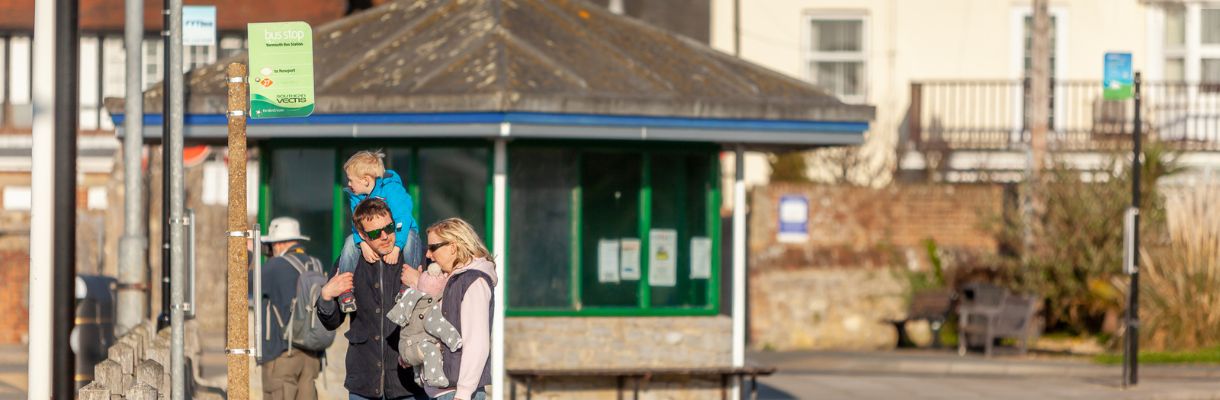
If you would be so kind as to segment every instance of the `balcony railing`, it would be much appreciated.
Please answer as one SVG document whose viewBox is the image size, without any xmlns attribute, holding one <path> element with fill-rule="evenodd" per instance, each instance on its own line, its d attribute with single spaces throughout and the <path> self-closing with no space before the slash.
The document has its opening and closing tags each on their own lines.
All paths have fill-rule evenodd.
<svg viewBox="0 0 1220 400">
<path fill-rule="evenodd" d="M 909 143 L 919 150 L 1018 150 L 1027 148 L 1030 138 L 1026 113 L 1029 102 L 1028 80 L 985 80 L 981 81 L 928 81 L 911 83 L 911 99 L 907 117 Z M 1116 149 L 1130 145 L 1134 124 L 1134 101 L 1103 101 L 1101 81 L 1063 81 L 1052 83 L 1047 142 L 1050 150 L 1085 151 Z M 1142 122 L 1147 140 L 1159 140 L 1178 150 L 1197 151 L 1220 151 L 1220 84 L 1205 84 L 1174 82 L 1145 82 L 1142 87 Z"/>
</svg>

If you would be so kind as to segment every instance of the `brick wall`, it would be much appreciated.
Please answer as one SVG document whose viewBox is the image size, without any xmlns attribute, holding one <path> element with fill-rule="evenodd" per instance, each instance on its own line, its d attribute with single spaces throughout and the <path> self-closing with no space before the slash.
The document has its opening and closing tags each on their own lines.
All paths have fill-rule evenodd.
<svg viewBox="0 0 1220 400">
<path fill-rule="evenodd" d="M 999 186 L 960 186 L 946 185 L 894 186 L 880 189 L 822 185 L 773 183 L 752 192 L 749 245 L 751 268 L 797 268 L 815 266 L 866 267 L 905 265 L 906 253 L 912 249 L 922 251 L 924 239 L 932 238 L 941 249 L 970 252 L 993 253 L 997 243 L 983 227 L 986 222 L 1001 212 L 1003 188 Z M 779 198 L 785 195 L 802 195 L 809 201 L 809 239 L 799 243 L 782 243 L 777 240 Z"/>
<path fill-rule="evenodd" d="M 997 244 L 984 225 L 999 214 L 1004 203 L 1002 186 L 896 186 L 879 189 L 820 185 L 775 183 L 755 190 L 751 196 L 749 244 L 749 325 L 751 346 L 761 349 L 874 349 L 893 348 L 897 333 L 885 320 L 905 315 L 910 282 L 905 271 L 927 271 L 930 265 L 924 240 L 935 239 L 946 269 L 996 251 Z M 779 200 L 784 195 L 804 196 L 809 202 L 808 240 L 792 243 L 777 240 Z M 913 326 L 908 331 L 915 334 L 927 331 Z"/>
<path fill-rule="evenodd" d="M 28 329 L 28 293 L 30 260 L 28 254 L 29 238 L 22 236 L 6 236 L 0 239 L 0 328 L 0 343 L 7 344 L 22 343 Z"/>
</svg>

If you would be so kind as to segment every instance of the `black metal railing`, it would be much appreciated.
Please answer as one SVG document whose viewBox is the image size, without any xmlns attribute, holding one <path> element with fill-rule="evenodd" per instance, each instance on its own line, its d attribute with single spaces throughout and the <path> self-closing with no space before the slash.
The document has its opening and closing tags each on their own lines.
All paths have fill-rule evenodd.
<svg viewBox="0 0 1220 400">
<path fill-rule="evenodd" d="M 917 150 L 1012 150 L 1025 149 L 1030 140 L 1027 112 L 1029 101 L 1028 80 L 964 80 L 960 81 L 925 81 L 912 83 L 907 118 L 907 139 Z M 1048 119 L 1047 145 L 1052 150 L 1081 151 L 1115 149 L 1130 145 L 1133 129 L 1134 101 L 1103 101 L 1101 81 L 1061 81 L 1052 83 L 1051 102 Z M 1178 150 L 1199 151 L 1220 151 L 1220 85 L 1176 82 L 1144 82 L 1142 103 L 1144 131 L 1150 139 L 1159 140 Z"/>
</svg>

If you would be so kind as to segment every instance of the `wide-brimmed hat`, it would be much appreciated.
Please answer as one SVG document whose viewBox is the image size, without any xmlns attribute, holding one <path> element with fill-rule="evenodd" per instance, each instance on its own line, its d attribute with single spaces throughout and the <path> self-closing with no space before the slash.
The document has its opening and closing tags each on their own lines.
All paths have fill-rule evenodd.
<svg viewBox="0 0 1220 400">
<path fill-rule="evenodd" d="M 268 227 L 268 234 L 260 238 L 263 243 L 271 243 L 296 240 L 300 240 L 309 241 L 309 237 L 301 235 L 299 222 L 295 218 L 287 217 L 280 217 L 272 220 Z"/>
</svg>

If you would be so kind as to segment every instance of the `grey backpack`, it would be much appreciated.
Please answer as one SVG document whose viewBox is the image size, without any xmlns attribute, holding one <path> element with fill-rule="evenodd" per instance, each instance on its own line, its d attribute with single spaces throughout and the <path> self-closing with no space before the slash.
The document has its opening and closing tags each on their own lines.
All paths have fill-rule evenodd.
<svg viewBox="0 0 1220 400">
<path fill-rule="evenodd" d="M 285 259 L 289 261 L 299 273 L 296 288 L 296 293 L 291 306 L 292 313 L 289 318 L 288 329 L 285 329 L 285 338 L 295 347 L 311 351 L 323 351 L 333 343 L 335 336 L 335 331 L 327 330 L 320 322 L 317 315 L 316 303 L 323 286 L 329 281 L 322 269 L 320 261 L 314 257 L 309 257 L 308 263 L 302 263 L 297 257 L 290 255 L 285 255 Z"/>
</svg>

